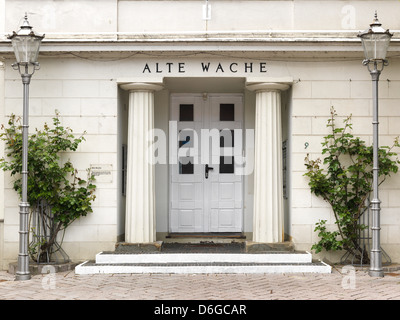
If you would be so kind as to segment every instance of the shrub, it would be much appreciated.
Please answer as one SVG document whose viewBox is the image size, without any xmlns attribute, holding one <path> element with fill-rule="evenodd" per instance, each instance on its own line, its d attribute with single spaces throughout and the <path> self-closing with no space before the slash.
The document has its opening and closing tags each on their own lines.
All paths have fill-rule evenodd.
<svg viewBox="0 0 400 320">
<path fill-rule="evenodd" d="M 359 223 L 359 219 L 366 211 L 369 204 L 367 200 L 372 190 L 373 174 L 372 168 L 373 164 L 373 146 L 366 146 L 365 142 L 351 133 L 352 125 L 350 116 L 345 119 L 343 128 L 337 127 L 335 121 L 337 114 L 332 107 L 331 116 L 327 125 L 331 130 L 330 134 L 324 137 L 322 153 L 326 157 L 323 159 L 311 160 L 308 154 L 305 160 L 306 171 L 304 175 L 309 178 L 309 184 L 312 193 L 328 202 L 333 211 L 337 230 L 329 231 L 326 226 L 326 220 L 319 220 L 314 231 L 318 233 L 320 240 L 311 247 L 317 253 L 323 249 L 328 250 L 345 250 L 351 253 L 363 263 L 369 263 L 368 254 L 359 245 L 357 238 L 358 232 L 368 227 Z M 379 147 L 379 169 L 380 185 L 390 175 L 397 172 L 399 161 L 393 159 L 397 154 L 393 151 L 393 147 L 399 147 L 399 141 L 397 137 L 391 147 L 385 146 Z"/>
<path fill-rule="evenodd" d="M 93 182 L 94 178 L 87 169 L 88 176 L 86 180 L 80 178 L 77 171 L 69 160 L 63 163 L 61 156 L 63 152 L 76 151 L 80 143 L 85 140 L 83 136 L 75 137 L 71 129 L 61 126 L 58 112 L 57 111 L 51 128 L 46 123 L 41 131 L 36 129 L 35 133 L 30 135 L 28 141 L 28 202 L 34 211 L 39 201 L 43 201 L 52 208 L 51 212 L 54 228 L 49 238 L 40 240 L 40 251 L 44 253 L 55 243 L 57 235 L 61 230 L 65 230 L 72 222 L 92 211 L 91 205 L 95 198 L 94 194 L 96 187 Z M 1 126 L 2 132 L 0 138 L 5 141 L 6 157 L 0 160 L 0 167 L 5 171 L 9 171 L 15 179 L 13 183 L 14 190 L 21 196 L 22 188 L 22 180 L 21 176 L 22 166 L 22 132 L 21 119 L 11 114 L 8 123 L 8 127 Z M 36 248 L 30 248 L 30 252 L 35 252 Z"/>
</svg>

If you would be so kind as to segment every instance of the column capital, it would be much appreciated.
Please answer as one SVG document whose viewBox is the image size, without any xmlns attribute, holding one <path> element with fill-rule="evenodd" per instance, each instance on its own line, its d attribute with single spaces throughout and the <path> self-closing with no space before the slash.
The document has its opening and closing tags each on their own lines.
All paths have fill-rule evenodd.
<svg viewBox="0 0 400 320">
<path fill-rule="evenodd" d="M 142 82 L 133 82 L 129 83 L 124 83 L 120 85 L 121 88 L 125 90 L 132 91 L 158 91 L 163 89 L 164 88 L 163 85 L 154 83 Z"/>
<path fill-rule="evenodd" d="M 284 91 L 288 89 L 289 89 L 290 85 L 286 83 L 270 82 L 262 82 L 260 83 L 253 83 L 246 85 L 246 88 L 251 91 L 259 92 L 266 91 Z"/>
</svg>

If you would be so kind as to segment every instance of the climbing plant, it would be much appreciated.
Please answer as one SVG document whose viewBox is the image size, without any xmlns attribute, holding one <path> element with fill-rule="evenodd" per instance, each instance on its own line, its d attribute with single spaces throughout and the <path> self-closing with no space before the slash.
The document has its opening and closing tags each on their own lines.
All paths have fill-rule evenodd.
<svg viewBox="0 0 400 320">
<path fill-rule="evenodd" d="M 45 124 L 42 130 L 36 129 L 34 133 L 29 136 L 28 143 L 28 200 L 32 210 L 35 210 L 38 203 L 44 201 L 51 209 L 53 227 L 50 236 L 39 240 L 28 249 L 32 254 L 38 251 L 38 246 L 43 255 L 53 246 L 60 231 L 64 230 L 74 221 L 92 211 L 91 205 L 95 198 L 95 189 L 94 178 L 87 169 L 87 179 L 83 179 L 78 176 L 78 171 L 70 161 L 62 161 L 62 153 L 76 151 L 80 143 L 85 140 L 83 136 L 75 137 L 70 128 L 63 127 L 60 122 L 59 114 L 57 111 L 52 126 Z M 21 172 L 22 168 L 22 133 L 21 118 L 11 115 L 8 122 L 8 126 L 2 125 L 0 139 L 5 142 L 6 152 L 6 157 L 0 159 L 0 167 L 5 171 L 9 171 L 14 178 L 13 185 L 14 190 L 21 196 L 22 184 Z M 36 260 L 40 261 L 45 258 L 40 256 Z"/>
<path fill-rule="evenodd" d="M 336 111 L 332 107 L 330 120 L 326 123 L 331 132 L 323 138 L 322 149 L 323 160 L 319 159 L 312 160 L 308 153 L 305 159 L 306 172 L 304 175 L 309 178 L 309 184 L 312 193 L 328 202 L 334 214 L 336 228 L 328 230 L 327 220 L 321 220 L 316 224 L 314 232 L 318 232 L 319 241 L 311 247 L 317 253 L 323 250 L 345 250 L 364 263 L 369 263 L 368 253 L 361 249 L 357 240 L 357 233 L 369 226 L 360 223 L 360 218 L 366 211 L 369 204 L 367 200 L 372 190 L 373 174 L 372 168 L 373 164 L 373 146 L 367 146 L 365 142 L 351 133 L 352 126 L 351 115 L 343 120 L 343 127 L 336 126 Z M 400 163 L 397 157 L 397 153 L 392 150 L 396 147 L 400 147 L 398 138 L 396 138 L 392 146 L 383 146 L 379 148 L 379 184 L 383 183 L 388 176 L 397 172 Z"/>
</svg>

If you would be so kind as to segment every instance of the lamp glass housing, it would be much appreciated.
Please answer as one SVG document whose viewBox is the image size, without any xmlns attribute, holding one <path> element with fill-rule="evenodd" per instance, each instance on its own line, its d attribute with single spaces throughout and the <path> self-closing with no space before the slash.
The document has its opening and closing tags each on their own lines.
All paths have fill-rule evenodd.
<svg viewBox="0 0 400 320">
<path fill-rule="evenodd" d="M 21 64 L 35 64 L 37 61 L 41 42 L 42 38 L 34 36 L 17 35 L 12 38 L 12 44 L 17 62 Z"/>
<path fill-rule="evenodd" d="M 358 34 L 361 39 L 365 57 L 366 61 L 386 61 L 386 55 L 389 45 L 391 38 L 393 34 L 383 28 L 377 17 L 376 11 L 373 22 L 367 30 Z"/>
<path fill-rule="evenodd" d="M 39 53 L 40 45 L 44 35 L 39 34 L 33 31 L 28 21 L 26 13 L 24 19 L 24 20 L 19 30 L 8 37 L 11 40 L 16 59 L 18 64 L 23 65 L 32 64 L 36 65 Z"/>
<path fill-rule="evenodd" d="M 364 34 L 360 36 L 361 38 L 364 51 L 365 59 L 370 60 L 385 60 L 391 37 L 391 35 L 387 33 L 376 33 L 370 32 Z"/>
</svg>

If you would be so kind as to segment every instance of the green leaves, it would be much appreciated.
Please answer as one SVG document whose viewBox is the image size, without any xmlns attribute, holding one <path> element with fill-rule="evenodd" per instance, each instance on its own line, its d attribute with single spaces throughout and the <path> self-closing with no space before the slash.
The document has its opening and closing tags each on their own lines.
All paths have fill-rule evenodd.
<svg viewBox="0 0 400 320">
<path fill-rule="evenodd" d="M 45 124 L 42 130 L 37 130 L 29 136 L 28 146 L 28 196 L 31 207 L 35 208 L 39 200 L 45 200 L 51 206 L 55 221 L 61 223 L 64 229 L 81 216 L 85 216 L 88 212 L 92 212 L 91 204 L 95 198 L 95 191 L 94 178 L 88 170 L 86 180 L 80 178 L 77 171 L 69 160 L 63 161 L 61 155 L 66 152 L 76 151 L 80 143 L 85 140 L 83 136 L 76 137 L 70 128 L 65 128 L 61 124 L 57 111 L 52 126 Z M 0 159 L 0 168 L 11 173 L 14 178 L 14 189 L 21 195 L 22 183 L 20 174 L 22 169 L 22 132 L 21 119 L 11 114 L 7 126 L 1 125 L 2 132 L 0 138 L 5 142 L 7 158 Z"/>
<path fill-rule="evenodd" d="M 331 232 L 332 231 L 327 231 L 326 226 L 326 220 L 320 220 L 316 225 L 314 232 L 318 232 L 318 235 L 321 239 L 318 243 L 314 244 L 311 249 L 316 251 L 314 252 L 318 253 L 321 252 L 323 249 L 328 250 L 341 250 L 343 245 L 341 240 L 337 240 L 337 239 L 339 235 L 339 232 L 335 231 Z"/>
<path fill-rule="evenodd" d="M 308 154 L 305 160 L 306 172 L 304 176 L 308 176 L 311 192 L 327 201 L 333 209 L 337 231 L 326 231 L 326 221 L 321 221 L 316 224 L 315 232 L 317 232 L 320 239 L 312 248 L 318 252 L 322 250 L 339 250 L 343 249 L 353 252 L 358 251 L 363 260 L 364 251 L 359 248 L 356 240 L 358 231 L 367 228 L 357 222 L 370 204 L 366 202 L 372 189 L 372 182 L 373 150 L 372 146 L 366 146 L 365 142 L 351 133 L 351 115 L 343 120 L 343 127 L 336 127 L 336 112 L 332 107 L 331 116 L 326 126 L 331 129 L 331 133 L 325 136 L 322 143 L 322 153 L 325 157 L 321 159 L 312 160 Z M 382 184 L 386 177 L 397 172 L 400 163 L 393 148 L 399 146 L 399 139 L 396 138 L 392 147 L 382 146 L 379 150 L 379 174 Z"/>
</svg>

